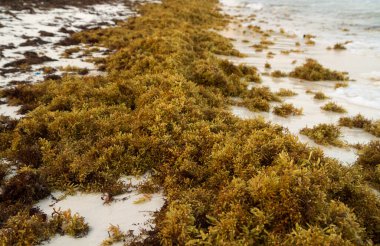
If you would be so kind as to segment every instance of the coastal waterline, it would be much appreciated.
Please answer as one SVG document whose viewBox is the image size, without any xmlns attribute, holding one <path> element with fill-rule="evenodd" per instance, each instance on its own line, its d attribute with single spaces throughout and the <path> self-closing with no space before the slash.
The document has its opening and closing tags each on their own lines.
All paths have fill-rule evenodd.
<svg viewBox="0 0 380 246">
<path fill-rule="evenodd" d="M 254 21 L 245 21 L 242 26 L 259 25 L 265 30 L 271 29 L 278 31 L 281 27 L 286 32 L 297 35 L 301 39 L 304 34 L 311 34 L 316 36 L 316 46 L 307 48 L 299 57 L 309 57 L 314 58 L 330 68 L 349 72 L 352 79 L 357 81 L 343 93 L 352 98 L 356 95 L 359 97 L 351 100 L 355 103 L 359 103 L 363 106 L 372 106 L 380 112 L 380 2 L 376 0 L 359 1 L 351 0 L 325 1 L 300 0 L 292 1 L 283 0 L 277 1 L 237 0 L 238 1 L 223 0 L 222 2 L 225 6 L 224 10 L 229 14 L 248 16 L 254 14 L 256 17 Z M 284 62 L 273 60 L 274 69 L 287 70 L 292 70 L 291 62 Z M 353 41 L 347 45 L 347 50 L 341 51 L 325 50 L 337 43 L 343 43 L 347 41 Z M 294 43 L 279 37 L 277 49 L 294 48 Z M 263 64 L 251 58 L 244 61 L 250 64 L 257 65 L 259 69 Z M 379 117 L 379 113 L 375 113 L 374 117 Z"/>
<path fill-rule="evenodd" d="M 329 123 L 336 124 L 341 115 L 322 111 L 323 102 L 313 99 L 313 95 L 306 95 L 305 91 L 323 91 L 333 100 L 349 110 L 347 114 L 352 116 L 360 113 L 368 118 L 376 120 L 380 118 L 380 51 L 380 30 L 375 26 L 380 20 L 379 8 L 373 6 L 380 5 L 379 1 L 367 1 L 363 2 L 353 1 L 320 1 L 316 2 L 307 0 L 289 1 L 238 1 L 222 0 L 224 11 L 239 19 L 226 30 L 221 32 L 225 36 L 231 38 L 236 48 L 248 56 L 243 58 L 225 57 L 231 61 L 256 66 L 263 74 L 263 85 L 269 87 L 274 91 L 284 88 L 295 90 L 299 95 L 285 100 L 305 109 L 303 116 L 292 117 L 285 119 L 270 113 L 254 113 L 250 114 L 244 109 L 233 107 L 233 112 L 241 117 L 250 118 L 260 115 L 274 123 L 285 126 L 294 134 L 298 135 L 300 139 L 314 146 L 314 142 L 299 134 L 301 127 L 312 126 L 318 123 Z M 289 78 L 273 78 L 267 74 L 275 70 L 289 72 L 302 63 L 307 58 L 313 58 L 330 68 L 347 72 L 351 80 L 349 86 L 336 89 L 333 82 L 307 82 Z M 352 164 L 356 159 L 355 149 L 320 146 L 328 156 L 337 158 L 345 163 Z M 344 128 L 342 139 L 351 144 L 358 143 L 364 144 L 377 138 L 358 130 L 354 131 Z M 264 31 L 273 32 L 266 38 L 274 44 L 263 50 L 255 50 L 252 45 L 261 42 L 263 37 L 249 30 L 253 26 L 259 27 Z M 343 43 L 347 41 L 346 50 L 327 49 L 337 43 Z M 306 45 L 304 35 L 314 36 L 315 45 Z M 369 15 L 365 18 L 358 18 L 365 13 Z M 272 52 L 274 57 L 268 57 L 267 52 Z M 270 63 L 271 69 L 266 68 L 266 63 Z"/>
<path fill-rule="evenodd" d="M 6 131 L 3 139 L 18 134 L 10 150 L 14 158 L 27 165 L 34 164 L 36 174 L 45 174 L 51 183 L 63 188 L 74 183 L 85 189 L 103 191 L 105 187 L 118 192 L 116 180 L 123 173 L 152 170 L 159 185 L 164 188 L 167 201 L 156 220 L 155 243 L 166 245 L 195 244 L 217 245 L 232 244 L 273 244 L 302 245 L 319 240 L 321 244 L 356 245 L 378 243 L 379 202 L 369 187 L 359 168 L 346 168 L 334 160 L 325 157 L 321 151 L 307 147 L 281 127 L 269 124 L 260 119 L 242 121 L 226 111 L 225 103 L 233 96 L 248 96 L 252 90 L 245 90 L 245 80 L 260 82 L 255 69 L 247 66 L 236 66 L 218 58 L 213 54 L 242 56 L 226 39 L 210 32 L 210 28 L 222 28 L 226 20 L 216 12 L 216 1 L 185 0 L 167 0 L 161 5 L 150 5 L 143 8 L 141 17 L 128 21 L 123 26 L 106 30 L 97 30 L 80 34 L 84 41 L 104 44 L 109 47 L 117 47 L 110 56 L 107 64 L 111 75 L 106 78 L 71 78 L 55 83 L 50 81 L 19 89 L 34 97 L 37 105 L 31 105 L 32 111 L 14 131 Z M 18 97 L 21 104 L 35 103 Z M 34 158 L 26 160 L 20 149 Z M 366 154 L 360 162 L 366 164 Z"/>
<path fill-rule="evenodd" d="M 351 0 L 334 0 L 336 1 L 323 0 L 318 1 L 308 0 L 227 0 L 220 1 L 227 7 L 228 11 L 234 11 L 233 8 L 240 6 L 239 12 L 243 14 L 256 14 L 263 22 L 267 21 L 266 25 L 274 27 L 281 25 L 282 27 L 300 35 L 307 33 L 314 33 L 327 40 L 357 40 L 350 47 L 359 50 L 371 50 L 373 55 L 380 56 L 380 44 L 379 40 L 380 34 L 380 2 L 377 0 L 367 0 L 363 1 Z"/>
</svg>

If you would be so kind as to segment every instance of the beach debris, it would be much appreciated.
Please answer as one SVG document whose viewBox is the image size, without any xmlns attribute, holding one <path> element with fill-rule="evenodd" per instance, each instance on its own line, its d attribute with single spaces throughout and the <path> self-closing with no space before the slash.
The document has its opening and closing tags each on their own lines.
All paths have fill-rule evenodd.
<svg viewBox="0 0 380 246">
<path fill-rule="evenodd" d="M 298 115 L 302 115 L 303 109 L 301 108 L 296 108 L 293 104 L 289 103 L 282 103 L 281 105 L 277 106 L 274 107 L 273 112 L 276 115 L 283 117 L 287 117 L 291 115 L 295 116 Z"/>
<path fill-rule="evenodd" d="M 348 76 L 345 73 L 341 72 L 333 71 L 329 69 L 325 68 L 315 60 L 313 59 L 307 59 L 305 63 L 302 65 L 295 68 L 289 75 L 291 77 L 297 78 L 309 81 L 319 81 L 323 80 L 330 81 L 344 81 L 348 80 Z"/>
<path fill-rule="evenodd" d="M 329 111 L 337 113 L 345 113 L 348 111 L 345 109 L 341 106 L 340 106 L 334 102 L 329 102 L 320 108 L 323 110 L 328 111 Z"/>
<path fill-rule="evenodd" d="M 322 123 L 310 128 L 306 127 L 300 130 L 300 134 L 306 135 L 307 136 L 313 140 L 318 144 L 325 145 L 331 145 L 339 147 L 343 147 L 345 143 L 338 139 L 342 136 L 341 130 L 340 128 L 332 124 L 326 124 Z"/>
</svg>

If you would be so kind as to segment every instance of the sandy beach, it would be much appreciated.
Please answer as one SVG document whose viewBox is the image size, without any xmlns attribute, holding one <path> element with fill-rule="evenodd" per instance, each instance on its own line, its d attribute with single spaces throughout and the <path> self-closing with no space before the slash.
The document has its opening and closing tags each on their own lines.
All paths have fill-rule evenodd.
<svg viewBox="0 0 380 246">
<path fill-rule="evenodd" d="M 309 0 L 219 0 L 108 1 L 104 0 L 70 1 L 4 0 L 0 5 L 0 245 L 305 245 L 376 245 L 380 243 L 380 52 L 377 3 L 371 0 L 362 4 L 350 0 L 313 2 Z"/>
</svg>

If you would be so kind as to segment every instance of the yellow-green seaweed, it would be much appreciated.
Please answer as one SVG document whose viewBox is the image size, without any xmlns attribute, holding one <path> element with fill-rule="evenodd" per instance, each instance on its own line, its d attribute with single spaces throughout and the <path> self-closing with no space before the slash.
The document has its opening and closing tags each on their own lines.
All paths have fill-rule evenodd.
<svg viewBox="0 0 380 246">
<path fill-rule="evenodd" d="M 330 69 L 325 68 L 315 60 L 311 59 L 307 59 L 305 63 L 301 66 L 296 67 L 289 75 L 291 77 L 299 78 L 304 80 L 311 81 L 319 81 L 323 80 L 330 81 L 344 81 L 348 80 L 348 78 L 344 73 L 330 70 Z"/>
<path fill-rule="evenodd" d="M 320 108 L 322 109 L 322 110 L 334 112 L 339 113 L 345 113 L 348 111 L 345 109 L 341 106 L 340 106 L 334 102 L 329 102 Z"/>
<path fill-rule="evenodd" d="M 316 244 L 361 245 L 380 243 L 380 203 L 357 168 L 343 166 L 335 160 L 325 157 L 322 151 L 303 144 L 285 128 L 266 122 L 262 119 L 240 120 L 227 111 L 226 103 L 231 95 L 268 103 L 281 100 L 266 88 L 246 89 L 247 75 L 259 79 L 253 68 L 236 66 L 220 59 L 214 55 L 242 55 L 233 48 L 229 40 L 211 30 L 225 26 L 227 20 L 218 10 L 218 1 L 184 0 L 163 0 L 161 4 L 149 3 L 138 7 L 138 15 L 112 28 L 93 30 L 75 34 L 71 38 L 82 42 L 106 47 L 113 51 L 103 62 L 108 75 L 104 77 L 77 77 L 67 76 L 57 81 L 47 81 L 33 85 L 21 86 L 1 92 L 14 104 L 28 105 L 30 112 L 13 127 L 5 128 L 1 140 L 6 140 L 0 154 L 18 167 L 18 175 L 24 171 L 26 165 L 33 174 L 34 185 L 23 187 L 20 198 L 7 200 L 0 196 L 0 205 L 3 212 L 10 211 L 2 222 L 18 221 L 17 226 L 22 225 L 16 215 L 55 188 L 68 189 L 73 186 L 86 191 L 104 191 L 117 185 L 120 177 L 154 170 L 154 181 L 163 188 L 167 203 L 156 217 L 154 230 L 145 240 L 163 245 L 277 245 L 286 244 L 291 245 L 312 242 Z M 80 228 L 86 228 L 81 222 L 69 229 L 74 234 Z M 47 193 L 38 192 L 30 198 L 35 185 Z M 34 215 L 26 214 L 24 221 L 32 220 Z M 260 28 L 251 27 L 257 32 L 262 32 Z M 40 229 L 43 222 L 37 220 Z M 33 231 L 30 236 L 40 235 Z"/>
<path fill-rule="evenodd" d="M 302 108 L 297 108 L 293 106 L 295 105 L 288 103 L 282 103 L 281 105 L 277 106 L 274 107 L 273 112 L 275 114 L 282 117 L 287 117 L 291 115 L 295 116 L 298 115 L 302 115 Z"/>
<path fill-rule="evenodd" d="M 340 147 L 344 146 L 344 143 L 338 138 L 342 135 L 340 128 L 332 124 L 326 124 L 322 123 L 310 128 L 306 127 L 300 130 L 300 133 L 307 136 L 313 140 L 317 143 L 323 145 L 331 145 Z"/>
</svg>

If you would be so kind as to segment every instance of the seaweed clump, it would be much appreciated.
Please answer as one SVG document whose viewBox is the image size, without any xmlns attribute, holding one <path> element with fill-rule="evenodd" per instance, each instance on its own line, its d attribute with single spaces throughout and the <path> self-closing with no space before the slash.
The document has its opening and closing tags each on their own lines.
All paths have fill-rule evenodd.
<svg viewBox="0 0 380 246">
<path fill-rule="evenodd" d="M 343 108 L 344 107 L 338 105 L 334 102 L 329 102 L 320 108 L 322 109 L 322 110 L 334 112 L 339 113 L 346 113 L 347 111 L 347 110 Z"/>
<path fill-rule="evenodd" d="M 328 95 L 327 97 L 323 92 L 316 92 L 314 95 L 314 99 L 320 100 L 324 100 L 329 99 Z"/>
<path fill-rule="evenodd" d="M 271 75 L 271 76 L 276 78 L 287 77 L 288 75 L 288 74 L 279 70 L 276 70 L 272 72 Z"/>
<path fill-rule="evenodd" d="M 377 137 L 380 137 L 380 120 L 374 121 L 370 120 L 366 118 L 363 115 L 359 114 L 358 115 L 351 117 L 341 117 L 339 120 L 339 125 L 351 128 L 359 128 L 363 129 L 369 133 L 370 133 Z"/>
<path fill-rule="evenodd" d="M 335 50 L 346 50 L 346 48 L 344 44 L 342 43 L 336 43 L 333 48 Z"/>
<path fill-rule="evenodd" d="M 242 105 L 253 111 L 262 111 L 269 112 L 270 108 L 270 102 L 281 102 L 281 98 L 279 97 L 274 93 L 267 87 L 253 87 L 252 89 L 246 92 L 243 96 L 243 100 Z"/>
<path fill-rule="evenodd" d="M 293 104 L 288 103 L 284 103 L 279 106 L 274 107 L 273 112 L 275 114 L 282 117 L 287 117 L 291 115 L 295 116 L 296 115 L 302 115 L 302 108 L 297 108 L 293 106 Z"/>
<path fill-rule="evenodd" d="M 335 84 L 334 87 L 335 89 L 348 87 L 348 83 L 346 82 L 339 82 Z"/>
<path fill-rule="evenodd" d="M 289 89 L 280 88 L 280 89 L 276 94 L 277 96 L 284 97 L 289 97 L 296 96 L 297 94 L 297 93 Z"/>
<path fill-rule="evenodd" d="M 365 174 L 365 179 L 371 183 L 379 192 L 380 188 L 380 141 L 376 140 L 378 141 L 373 141 L 363 147 L 359 152 L 359 157 L 356 162 L 356 165 L 359 165 L 363 170 L 364 176 Z"/>
<path fill-rule="evenodd" d="M 5 245 L 36 245 L 47 240 L 55 234 L 68 235 L 77 238 L 83 237 L 88 234 L 89 228 L 88 224 L 83 220 L 85 219 L 78 214 L 72 215 L 70 210 L 64 211 L 55 211 L 50 219 L 48 219 L 46 214 L 44 214 L 37 209 L 32 209 L 29 211 L 20 211 L 17 215 L 13 216 L 4 224 L 0 230 L 0 241 Z"/>
<path fill-rule="evenodd" d="M 348 80 L 348 78 L 344 73 L 330 70 L 330 69 L 325 68 L 315 60 L 311 59 L 307 59 L 305 63 L 301 66 L 296 67 L 289 75 L 291 77 L 297 78 L 309 81 L 320 81 L 324 80 L 329 81 L 344 81 Z"/>
<path fill-rule="evenodd" d="M 300 133 L 307 136 L 312 139 L 317 143 L 323 145 L 331 145 L 335 146 L 340 147 L 344 146 L 344 143 L 338 138 L 341 136 L 341 132 L 340 128 L 332 124 L 319 124 L 311 128 L 306 127 L 300 130 Z"/>
<path fill-rule="evenodd" d="M 227 111 L 226 103 L 230 96 L 239 96 L 246 100 L 260 100 L 267 104 L 281 99 L 266 87 L 255 87 L 251 90 L 246 89 L 245 76 L 254 74 L 254 69 L 224 62 L 214 54 L 237 55 L 230 41 L 210 30 L 223 27 L 227 20 L 218 10 L 218 1 L 184 0 L 163 0 L 161 4 L 149 3 L 138 7 L 139 14 L 116 27 L 73 34 L 75 40 L 106 47 L 112 51 L 103 64 L 109 75 L 102 77 L 76 77 L 67 76 L 60 80 L 19 87 L 5 94 L 14 102 L 33 106 L 27 116 L 19 121 L 13 130 L 5 130 L 11 143 L 5 145 L 4 156 L 17 166 L 18 172 L 28 165 L 41 180 L 38 187 L 28 186 L 32 191 L 46 186 L 46 194 L 52 188 L 67 189 L 74 187 L 86 191 L 105 191 L 117 185 L 117 180 L 123 175 L 131 175 L 154 171 L 156 183 L 165 190 L 167 203 L 157 216 L 155 229 L 147 240 L 164 245 L 229 245 L 274 244 L 312 242 L 323 244 L 363 245 L 367 243 L 380 243 L 380 203 L 357 169 L 341 166 L 337 161 L 325 157 L 321 150 L 308 147 L 282 127 L 268 123 L 262 119 L 240 120 Z M 7 210 L 10 204 L 18 203 L 21 208 L 14 208 L 2 225 L 15 221 L 20 225 L 34 216 L 27 213 L 22 221 L 15 216 L 33 203 L 22 204 L 13 199 L 1 202 L 2 210 Z M 80 230 L 86 228 L 80 219 L 70 228 L 70 234 L 82 235 Z"/>
</svg>

